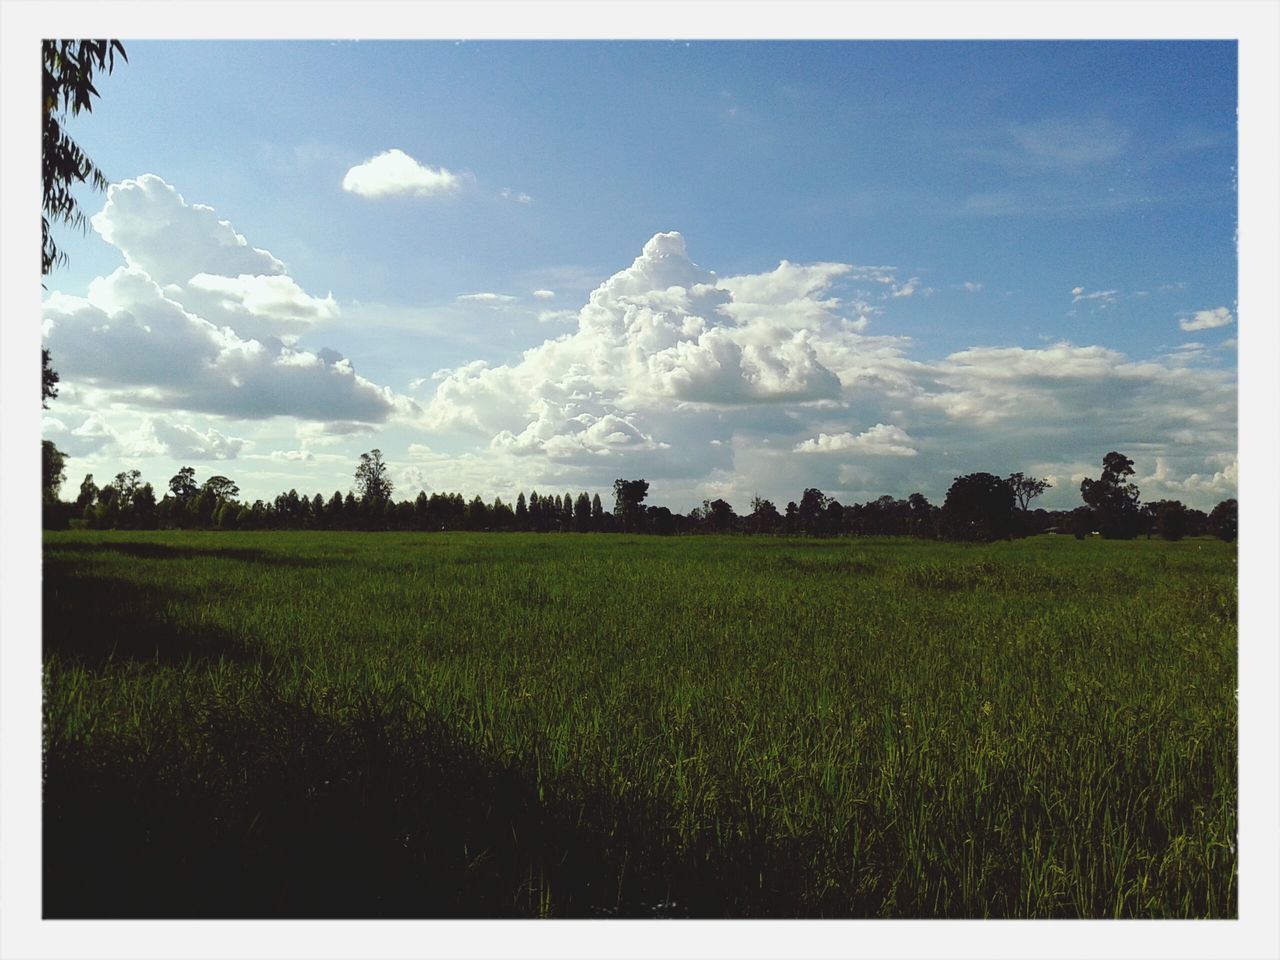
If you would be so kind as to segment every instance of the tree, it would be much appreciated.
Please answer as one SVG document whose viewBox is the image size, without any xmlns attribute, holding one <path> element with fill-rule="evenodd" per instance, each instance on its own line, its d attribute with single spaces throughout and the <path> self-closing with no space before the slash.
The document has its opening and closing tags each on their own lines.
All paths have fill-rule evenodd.
<svg viewBox="0 0 1280 960">
<path fill-rule="evenodd" d="M 178 501 L 184 506 L 200 492 L 194 478 L 195 474 L 194 468 L 185 465 L 169 480 L 169 490 Z"/>
<path fill-rule="evenodd" d="M 235 499 L 240 492 L 238 487 L 234 482 L 223 476 L 216 475 L 207 479 L 202 486 L 202 490 L 209 490 L 219 502 Z"/>
<path fill-rule="evenodd" d="M 747 529 L 753 533 L 762 534 L 772 534 L 781 526 L 782 518 L 773 502 L 762 498 L 757 495 L 753 496 L 751 503 L 752 511 L 747 520 Z"/>
<path fill-rule="evenodd" d="M 574 504 L 574 529 L 578 532 L 589 532 L 592 527 L 592 504 L 589 496 L 584 490 L 577 498 Z"/>
<path fill-rule="evenodd" d="M 1028 511 L 1030 502 L 1041 495 L 1044 491 L 1053 485 L 1046 480 L 1024 475 L 1020 472 L 1010 474 L 1006 481 L 1012 489 L 1019 509 L 1024 513 Z"/>
<path fill-rule="evenodd" d="M 1015 495 L 1013 489 L 1005 479 L 984 472 L 957 477 L 948 491 L 942 508 L 941 521 L 944 533 L 951 539 L 985 541 L 1008 538 L 1013 528 Z"/>
<path fill-rule="evenodd" d="M 361 455 L 355 474 L 356 485 L 361 501 L 380 505 L 390 498 L 394 488 L 393 484 L 387 475 L 388 469 L 378 448 Z"/>
<path fill-rule="evenodd" d="M 78 495 L 75 503 L 78 514 L 83 514 L 85 508 L 93 505 L 96 501 L 99 491 L 93 479 L 93 474 L 86 474 L 86 475 L 80 486 Z"/>
<path fill-rule="evenodd" d="M 643 532 L 645 517 L 643 503 L 647 496 L 649 486 L 648 482 L 642 479 L 628 481 L 621 479 L 616 479 L 614 484 L 615 508 L 614 512 L 620 521 L 625 532 Z"/>
<path fill-rule="evenodd" d="M 47 503 L 57 501 L 61 486 L 65 479 L 65 456 L 52 441 L 42 440 L 42 490 L 44 499 Z"/>
<path fill-rule="evenodd" d="M 796 515 L 796 521 L 799 526 L 797 532 L 810 536 L 820 536 L 824 531 L 826 512 L 831 499 L 816 488 L 807 488 L 803 493 Z"/>
<path fill-rule="evenodd" d="M 1097 519 L 1097 528 L 1104 537 L 1112 539 L 1134 539 L 1142 528 L 1142 516 L 1138 503 L 1140 490 L 1126 479 L 1134 475 L 1133 461 L 1119 453 L 1113 451 L 1104 456 L 1102 476 L 1096 480 L 1087 478 L 1082 481 L 1080 487 L 1082 499 L 1094 512 Z"/>
<path fill-rule="evenodd" d="M 52 369 L 50 355 L 48 348 L 42 348 L 42 408 L 47 408 L 48 401 L 57 397 L 58 393 L 57 385 L 60 379 L 59 375 Z"/>
<path fill-rule="evenodd" d="M 96 190 L 105 190 L 108 184 L 107 178 L 64 130 L 69 115 L 92 111 L 94 97 L 100 96 L 93 82 L 95 71 L 112 72 L 116 55 L 128 62 L 123 45 L 116 40 L 45 40 L 43 44 L 43 70 L 42 87 L 43 111 L 42 156 L 43 190 L 42 230 L 42 274 L 46 275 L 56 266 L 66 263 L 66 254 L 59 250 L 51 235 L 51 223 L 57 221 L 83 230 L 88 220 L 72 192 L 77 185 L 87 183 Z"/>
<path fill-rule="evenodd" d="M 157 503 L 154 489 L 151 483 L 145 483 L 138 487 L 132 496 L 133 525 L 139 529 L 147 530 L 156 528 L 158 524 Z"/>
<path fill-rule="evenodd" d="M 592 525 L 592 529 L 596 531 L 601 531 L 604 527 L 604 515 L 601 501 L 598 493 L 594 493 L 592 499 L 591 513 Z"/>
<path fill-rule="evenodd" d="M 75 187 L 87 182 L 93 189 L 102 190 L 108 186 L 107 178 L 64 130 L 69 115 L 92 111 L 94 97 L 100 96 L 92 81 L 96 71 L 112 72 L 116 54 L 128 62 L 123 46 L 115 40 L 45 40 L 42 45 L 42 99 L 43 119 L 42 142 L 42 276 L 47 276 L 55 266 L 66 263 L 66 254 L 59 250 L 51 234 L 51 223 L 59 222 L 84 230 L 87 219 L 74 194 Z M 52 368 L 49 350 L 42 348 L 42 407 L 57 396 L 58 375 Z"/>
<path fill-rule="evenodd" d="M 524 530 L 528 528 L 529 522 L 529 511 L 524 493 L 521 491 L 518 495 L 515 507 L 515 521 L 517 529 Z"/>
<path fill-rule="evenodd" d="M 1189 517 L 1186 508 L 1180 501 L 1162 500 L 1150 505 L 1154 514 L 1155 528 L 1157 535 L 1166 540 L 1175 541 L 1180 540 L 1187 534 Z"/>
<path fill-rule="evenodd" d="M 1208 525 L 1213 535 L 1227 542 L 1232 542 L 1236 539 L 1238 532 L 1238 502 L 1234 497 L 1220 502 L 1213 509 L 1208 517 Z"/>
</svg>

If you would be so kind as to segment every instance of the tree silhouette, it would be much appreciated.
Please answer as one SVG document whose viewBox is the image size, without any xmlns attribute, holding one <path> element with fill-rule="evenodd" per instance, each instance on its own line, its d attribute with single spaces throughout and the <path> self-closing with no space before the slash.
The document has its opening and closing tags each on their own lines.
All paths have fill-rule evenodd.
<svg viewBox="0 0 1280 960">
<path fill-rule="evenodd" d="M 1103 472 L 1098 480 L 1087 478 L 1082 481 L 1080 488 L 1082 499 L 1094 511 L 1101 534 L 1109 539 L 1131 539 L 1137 536 L 1142 526 L 1142 516 L 1138 505 L 1139 489 L 1126 479 L 1134 475 L 1133 461 L 1117 452 L 1111 451 L 1103 459 Z"/>
<path fill-rule="evenodd" d="M 1219 502 L 1209 514 L 1208 519 L 1210 529 L 1215 536 L 1228 542 L 1232 542 L 1236 539 L 1238 531 L 1238 503 L 1236 499 L 1232 498 Z"/>
<path fill-rule="evenodd" d="M 947 493 L 943 506 L 941 520 L 946 535 L 952 539 L 985 541 L 1008 538 L 1013 529 L 1014 491 L 1006 480 L 983 471 L 956 478 Z"/>
<path fill-rule="evenodd" d="M 644 479 L 630 480 L 616 479 L 614 484 L 615 506 L 614 513 L 621 523 L 625 532 L 643 532 L 645 517 L 643 503 L 647 496 L 649 485 Z"/>
<path fill-rule="evenodd" d="M 1048 481 L 1018 472 L 1009 475 L 1006 481 L 1012 489 L 1019 509 L 1024 512 L 1028 511 L 1030 502 L 1041 495 L 1044 491 L 1052 486 Z"/>
<path fill-rule="evenodd" d="M 382 458 L 381 450 L 376 448 L 369 452 L 361 454 L 359 464 L 355 472 L 356 485 L 362 504 L 381 507 L 390 497 L 394 489 L 393 484 L 387 475 L 388 469 Z"/>
</svg>

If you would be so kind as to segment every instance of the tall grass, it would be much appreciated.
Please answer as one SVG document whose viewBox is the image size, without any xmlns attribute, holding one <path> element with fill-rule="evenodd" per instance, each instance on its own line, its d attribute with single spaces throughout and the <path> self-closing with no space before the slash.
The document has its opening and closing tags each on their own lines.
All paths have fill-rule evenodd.
<svg viewBox="0 0 1280 960">
<path fill-rule="evenodd" d="M 47 534 L 45 551 L 46 913 L 51 916 L 495 916 L 1234 917 L 1236 910 L 1236 565 L 1232 547 L 1216 542 L 1084 542 L 1052 537 L 978 547 L 894 540 L 821 541 L 513 535 L 205 534 Z"/>
</svg>

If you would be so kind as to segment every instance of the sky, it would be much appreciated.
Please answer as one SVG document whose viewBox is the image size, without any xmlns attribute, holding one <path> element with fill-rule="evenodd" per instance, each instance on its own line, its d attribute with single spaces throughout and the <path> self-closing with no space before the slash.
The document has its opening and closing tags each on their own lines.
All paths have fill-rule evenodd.
<svg viewBox="0 0 1280 960">
<path fill-rule="evenodd" d="M 360 453 L 381 448 L 399 499 L 437 490 L 513 500 L 519 491 L 609 493 L 616 478 L 648 478 L 651 501 L 682 511 L 720 496 L 745 513 L 757 493 L 782 506 L 812 486 L 847 503 L 919 491 L 939 504 L 956 475 L 1021 471 L 1051 480 L 1040 506 L 1070 509 L 1110 449 L 1132 457 L 1144 500 L 1177 499 L 1203 510 L 1236 493 L 1236 46 L 1234 42 L 770 42 L 132 41 L 114 73 L 97 83 L 102 98 L 67 128 L 113 182 L 108 193 L 80 192 L 91 229 L 55 235 L 70 260 L 46 278 L 42 330 L 63 384 L 44 415 L 43 434 L 69 455 L 64 497 L 90 472 L 100 484 L 133 467 L 162 491 L 180 466 L 233 478 L 248 499 L 350 490 Z"/>
</svg>

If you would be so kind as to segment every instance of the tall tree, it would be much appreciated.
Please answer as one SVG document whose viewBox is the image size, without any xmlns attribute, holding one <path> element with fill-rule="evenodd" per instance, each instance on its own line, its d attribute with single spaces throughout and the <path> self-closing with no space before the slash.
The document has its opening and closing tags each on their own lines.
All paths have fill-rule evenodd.
<svg viewBox="0 0 1280 960">
<path fill-rule="evenodd" d="M 647 496 L 649 485 L 644 479 L 630 480 L 616 479 L 614 484 L 615 504 L 615 515 L 621 523 L 625 532 L 643 532 L 645 517 L 643 503 Z"/>
<path fill-rule="evenodd" d="M 48 502 L 57 501 L 61 486 L 65 479 L 65 456 L 52 441 L 42 440 L 42 489 L 44 500 Z"/>
<path fill-rule="evenodd" d="M 181 504 L 185 505 L 199 493 L 199 487 L 195 481 L 195 473 L 194 468 L 185 465 L 169 480 L 169 489 L 172 494 Z"/>
<path fill-rule="evenodd" d="M 1144 523 L 1139 505 L 1139 490 L 1128 478 L 1134 476 L 1133 461 L 1113 450 L 1104 456 L 1102 476 L 1098 479 L 1085 478 L 1080 485 L 1082 499 L 1094 511 L 1101 534 L 1106 538 L 1119 539 L 1131 539 L 1137 536 Z"/>
<path fill-rule="evenodd" d="M 1220 502 L 1216 505 L 1208 516 L 1209 528 L 1216 537 L 1228 542 L 1234 541 L 1238 533 L 1238 502 L 1234 497 Z"/>
<path fill-rule="evenodd" d="M 387 465 L 383 461 L 380 449 L 375 449 L 360 456 L 360 461 L 355 473 L 356 486 L 362 503 L 381 505 L 391 497 L 394 487 L 388 475 Z"/>
<path fill-rule="evenodd" d="M 961 540 L 993 540 L 1006 538 L 1011 534 L 1014 523 L 1013 511 L 1015 499 L 1013 490 L 1006 480 L 985 472 L 980 472 L 956 478 L 946 495 L 941 514 L 942 529 L 949 538 Z"/>
<path fill-rule="evenodd" d="M 1024 512 L 1028 511 L 1030 502 L 1044 493 L 1044 491 L 1053 485 L 1048 481 L 1018 472 L 1007 476 L 1006 481 L 1014 492 L 1015 499 L 1020 510 Z"/>
</svg>

